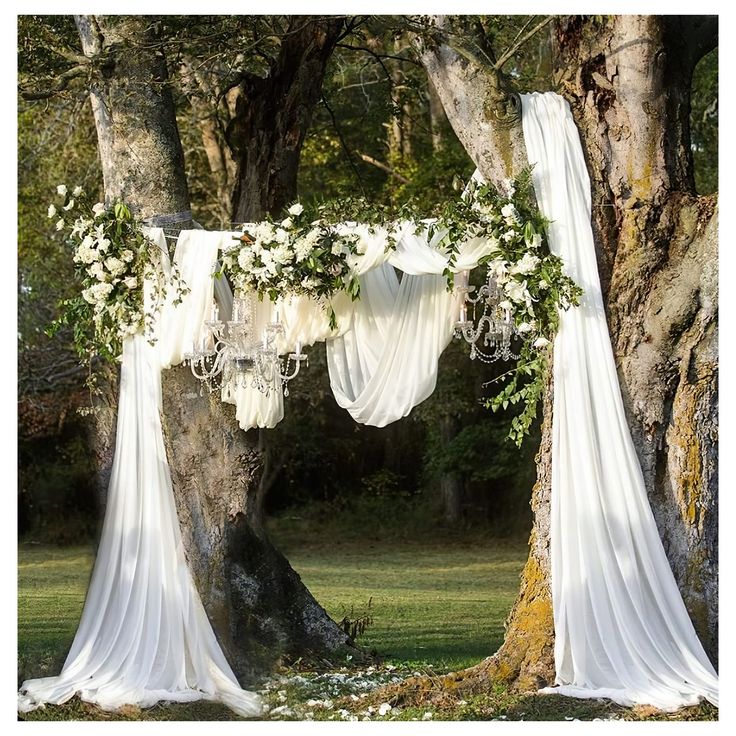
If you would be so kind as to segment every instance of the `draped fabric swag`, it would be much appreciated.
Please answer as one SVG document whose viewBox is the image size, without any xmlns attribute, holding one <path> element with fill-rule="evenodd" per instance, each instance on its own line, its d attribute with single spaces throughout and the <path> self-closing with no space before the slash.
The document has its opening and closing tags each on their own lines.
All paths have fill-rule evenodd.
<svg viewBox="0 0 736 736">
<path fill-rule="evenodd" d="M 557 686 L 546 691 L 581 697 L 608 697 L 622 704 L 647 703 L 670 710 L 705 698 L 717 704 L 717 677 L 697 638 L 671 572 L 655 526 L 625 417 L 602 303 L 590 223 L 590 189 L 578 135 L 565 101 L 553 93 L 523 97 L 523 126 L 539 205 L 551 223 L 550 245 L 585 292 L 581 306 L 564 313 L 555 345 L 552 498 L 552 592 L 556 638 Z M 212 279 L 220 253 L 232 244 L 232 232 L 182 231 L 173 257 L 191 291 L 178 306 L 167 304 L 158 318 L 158 341 L 153 346 L 141 335 L 126 341 L 122 361 L 116 450 L 101 541 L 79 629 L 60 676 L 23 682 L 19 696 L 19 711 L 65 701 L 75 695 L 111 710 L 124 704 L 151 705 L 159 700 L 184 701 L 206 698 L 223 702 L 245 717 L 262 713 L 259 696 L 241 689 L 216 640 L 186 565 L 162 436 L 160 369 L 178 364 L 199 340 L 214 296 L 225 319 L 232 309 L 232 295 L 224 279 Z M 340 294 L 331 300 L 339 328 L 331 332 L 325 308 L 303 297 L 283 298 L 279 304 L 285 329 L 279 352 L 326 340 L 330 379 L 335 398 L 358 422 L 383 426 L 406 415 L 435 390 L 438 358 L 450 340 L 460 298 L 448 290 L 442 273 L 448 262 L 425 231 L 405 223 L 396 249 L 386 252 L 384 233 L 353 222 L 340 226 L 360 235 L 359 255 L 352 265 L 360 275 L 361 297 L 355 302 Z M 234 403 L 241 428 L 274 427 L 283 416 L 283 396 L 276 390 L 266 396 L 251 386 L 223 385 L 221 399 Z M 460 245 L 453 270 L 470 270 L 493 248 L 493 243 L 476 237 Z M 261 301 L 256 307 L 255 335 L 271 320 L 271 304 Z M 153 228 L 149 233 L 162 247 L 162 259 L 167 260 L 162 230 Z"/>
</svg>

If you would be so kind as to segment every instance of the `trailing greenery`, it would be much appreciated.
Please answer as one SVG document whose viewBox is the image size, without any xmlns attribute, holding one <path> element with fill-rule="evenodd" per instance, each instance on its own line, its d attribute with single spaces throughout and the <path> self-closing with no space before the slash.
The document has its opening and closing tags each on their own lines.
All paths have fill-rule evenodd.
<svg viewBox="0 0 736 736">
<path fill-rule="evenodd" d="M 168 254 L 162 254 L 158 246 L 143 234 L 141 225 L 124 203 L 118 201 L 109 208 L 102 203 L 91 204 L 83 189 L 78 186 L 71 191 L 63 184 L 56 187 L 60 202 L 49 205 L 47 217 L 56 219 L 55 230 L 64 235 L 65 243 L 70 249 L 75 266 L 75 274 L 81 285 L 81 294 L 61 301 L 59 305 L 60 315 L 49 328 L 49 335 L 53 336 L 64 326 L 72 327 L 74 344 L 79 355 L 91 370 L 93 357 L 98 356 L 108 361 L 119 359 L 125 338 L 144 331 L 153 342 L 155 318 L 169 294 L 173 294 L 173 303 L 177 304 L 188 290 L 174 267 L 169 271 L 167 266 Z M 95 376 L 91 371 L 87 385 L 94 386 Z"/>
</svg>

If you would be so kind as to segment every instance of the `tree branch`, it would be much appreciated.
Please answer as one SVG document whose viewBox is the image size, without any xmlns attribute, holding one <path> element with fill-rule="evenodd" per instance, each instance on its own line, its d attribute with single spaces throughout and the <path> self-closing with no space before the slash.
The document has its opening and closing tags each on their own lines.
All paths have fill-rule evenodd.
<svg viewBox="0 0 736 736">
<path fill-rule="evenodd" d="M 29 90 L 19 87 L 19 91 L 23 99 L 30 101 L 48 99 L 67 89 L 72 80 L 80 77 L 87 76 L 89 67 L 87 63 L 69 69 L 63 72 L 56 77 L 54 85 L 46 90 Z"/>
<path fill-rule="evenodd" d="M 367 154 L 359 152 L 356 152 L 359 157 L 364 161 L 382 170 L 405 184 L 409 184 L 410 180 L 384 163 L 374 158 Z"/>
<path fill-rule="evenodd" d="M 504 64 L 529 40 L 537 33 L 554 19 L 554 16 L 549 15 L 527 33 L 515 42 L 503 53 L 494 66 L 495 69 L 500 71 Z"/>
</svg>

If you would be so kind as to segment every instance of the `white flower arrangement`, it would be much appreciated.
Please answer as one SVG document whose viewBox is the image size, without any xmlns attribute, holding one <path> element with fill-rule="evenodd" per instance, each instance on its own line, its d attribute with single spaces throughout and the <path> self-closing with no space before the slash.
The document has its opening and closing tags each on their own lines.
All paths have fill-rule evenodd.
<svg viewBox="0 0 736 736">
<path fill-rule="evenodd" d="M 331 324 L 335 328 L 335 316 L 328 299 L 338 291 L 347 291 L 354 299 L 359 297 L 359 282 L 353 266 L 358 249 L 359 235 L 326 223 L 320 219 L 309 222 L 302 204 L 296 203 L 289 207 L 287 217 L 278 222 L 266 220 L 243 230 L 242 235 L 234 239 L 233 245 L 224 253 L 221 272 L 229 276 L 236 291 L 243 292 L 249 291 L 268 296 L 274 301 L 280 294 L 299 294 L 308 296 L 322 302 L 329 313 Z"/>
<path fill-rule="evenodd" d="M 91 365 L 91 356 L 98 355 L 109 360 L 116 360 L 121 353 L 123 339 L 146 331 L 150 338 L 155 314 L 162 307 L 167 291 L 174 289 L 178 300 L 188 290 L 175 271 L 167 282 L 162 270 L 159 248 L 143 235 L 140 225 L 122 202 L 107 208 L 102 202 L 90 206 L 82 188 L 76 186 L 69 197 L 69 188 L 62 184 L 56 188 L 57 194 L 65 200 L 62 205 L 52 204 L 48 207 L 48 217 L 53 218 L 60 210 L 69 213 L 70 220 L 60 219 L 56 224 L 57 231 L 64 231 L 65 238 L 72 249 L 72 256 L 82 288 L 80 297 L 63 302 L 61 316 L 51 325 L 51 335 L 64 325 L 73 325 L 75 345 L 81 356 Z M 151 281 L 150 306 L 144 310 L 143 282 Z"/>
</svg>

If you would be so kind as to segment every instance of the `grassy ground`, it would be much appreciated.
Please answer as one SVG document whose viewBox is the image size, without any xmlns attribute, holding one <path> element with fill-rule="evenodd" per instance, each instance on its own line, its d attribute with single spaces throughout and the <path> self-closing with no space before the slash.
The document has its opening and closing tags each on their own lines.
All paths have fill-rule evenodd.
<svg viewBox="0 0 736 736">
<path fill-rule="evenodd" d="M 328 673 L 283 671 L 261 685 L 263 694 L 271 709 L 269 719 L 362 720 L 560 720 L 604 718 L 609 719 L 712 719 L 718 712 L 707 705 L 668 717 L 642 709 L 625 709 L 594 701 L 577 701 L 556 696 L 513 695 L 501 689 L 471 699 L 445 703 L 433 708 L 388 708 L 369 694 L 380 685 L 395 683 L 412 674 L 452 671 L 475 663 L 498 648 L 503 636 L 503 622 L 515 596 L 526 549 L 524 544 L 502 544 L 478 537 L 470 544 L 451 539 L 432 543 L 393 540 L 319 543 L 287 527 L 273 529 L 292 564 L 333 618 L 370 616 L 372 621 L 358 643 L 384 657 L 384 664 L 366 669 L 347 666 Z M 54 548 L 23 544 L 19 550 L 19 680 L 58 673 L 77 626 L 93 558 L 88 548 Z M 109 715 L 75 699 L 62 707 L 49 707 L 24 716 L 32 720 L 235 720 L 228 708 L 215 704 L 160 705 L 146 710 L 131 708 Z"/>
</svg>

